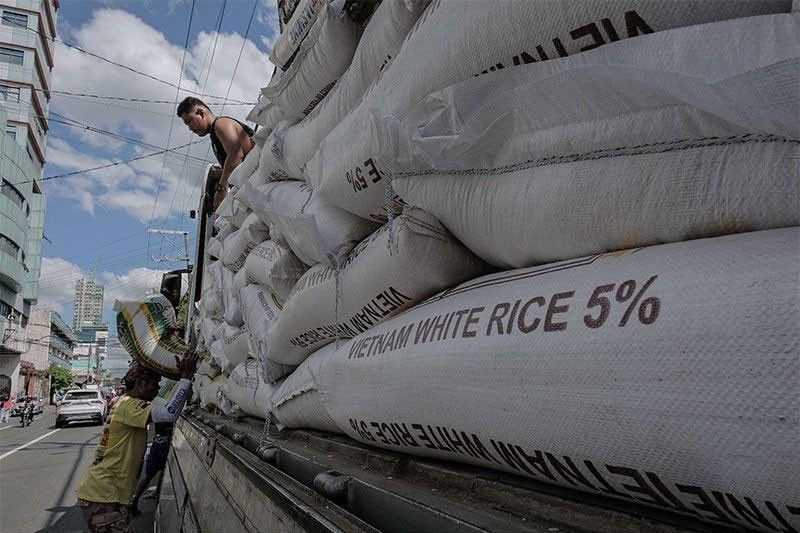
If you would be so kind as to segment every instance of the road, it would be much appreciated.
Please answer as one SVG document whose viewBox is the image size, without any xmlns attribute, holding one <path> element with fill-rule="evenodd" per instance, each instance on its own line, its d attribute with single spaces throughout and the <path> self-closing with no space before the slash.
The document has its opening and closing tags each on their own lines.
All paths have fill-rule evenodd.
<svg viewBox="0 0 800 533">
<path fill-rule="evenodd" d="M 39 415 L 29 427 L 23 428 L 19 427 L 19 418 L 11 418 L 8 424 L 0 425 L 0 514 L 2 521 L 0 528 L 4 533 L 57 532 L 86 532 L 84 521 L 76 504 L 75 493 L 85 471 L 91 462 L 103 427 L 83 424 L 60 429 L 54 427 L 55 407 L 46 406 L 43 415 Z"/>
</svg>

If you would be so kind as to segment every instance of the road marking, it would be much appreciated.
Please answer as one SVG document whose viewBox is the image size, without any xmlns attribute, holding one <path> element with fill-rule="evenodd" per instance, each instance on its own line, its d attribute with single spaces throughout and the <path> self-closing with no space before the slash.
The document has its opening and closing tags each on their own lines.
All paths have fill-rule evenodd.
<svg viewBox="0 0 800 533">
<path fill-rule="evenodd" d="M 5 427 L 1 428 L 0 427 L 0 431 L 7 430 L 5 429 L 10 429 L 12 427 L 16 427 L 16 424 L 12 425 L 10 424 Z"/>
<path fill-rule="evenodd" d="M 1 460 L 39 441 L 51 435 L 60 430 L 60 428 L 54 430 L 39 437 L 10 451 L 0 455 L 0 460 Z"/>
</svg>

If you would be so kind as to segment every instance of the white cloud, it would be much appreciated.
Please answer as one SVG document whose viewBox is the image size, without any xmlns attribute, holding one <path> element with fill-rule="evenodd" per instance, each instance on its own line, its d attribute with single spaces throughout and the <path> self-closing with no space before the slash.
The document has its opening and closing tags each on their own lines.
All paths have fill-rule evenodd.
<svg viewBox="0 0 800 533">
<path fill-rule="evenodd" d="M 106 7 L 96 10 L 84 25 L 69 28 L 69 39 L 79 46 L 115 61 L 175 84 L 180 80 L 186 90 L 177 95 L 178 101 L 194 90 L 222 97 L 230 90 L 230 99 L 256 101 L 260 87 L 267 83 L 272 71 L 267 55 L 254 44 L 262 39 L 256 34 L 246 41 L 237 33 L 200 32 L 190 43 L 181 76 L 182 46 L 170 43 L 163 34 L 138 17 L 121 9 Z M 160 180 L 155 219 L 178 215 L 197 205 L 200 193 L 196 180 L 206 164 L 185 155 L 188 151 L 184 148 L 180 153 L 153 157 L 87 174 L 90 179 L 80 181 L 72 177 L 48 182 L 48 189 L 60 197 L 73 200 L 85 211 L 93 213 L 99 208 L 120 210 L 143 222 L 149 221 Z M 90 101 L 56 96 L 51 109 L 78 121 L 159 147 L 174 147 L 193 141 L 201 141 L 188 149 L 189 156 L 212 160 L 208 140 L 193 136 L 175 115 L 175 105 L 130 102 Z M 53 73 L 53 87 L 61 91 L 172 101 L 176 100 L 175 88 L 91 57 L 73 49 L 58 46 L 56 63 Z M 47 162 L 58 165 L 60 172 L 97 166 L 152 152 L 154 148 L 126 145 L 116 139 L 83 130 L 74 132 L 79 143 L 50 138 Z M 250 106 L 221 106 L 216 98 L 206 97 L 214 111 L 244 119 Z M 276 9 L 274 5 L 264 1 L 259 7 L 259 16 L 266 17 Z M 214 59 L 209 72 L 210 52 L 216 37 Z M 105 149 L 87 151 L 83 141 Z M 231 77 L 241 50 L 239 65 L 231 85 Z M 181 0 L 173 0 L 168 7 L 173 9 Z"/>
<path fill-rule="evenodd" d="M 38 305 L 53 309 L 63 314 L 66 307 L 70 306 L 74 301 L 75 282 L 82 278 L 91 278 L 91 274 L 78 265 L 66 259 L 43 257 L 42 262 L 39 292 L 39 301 Z M 108 309 L 112 308 L 115 300 L 127 300 L 136 299 L 159 290 L 162 276 L 167 270 L 152 269 L 144 267 L 135 267 L 121 274 L 108 271 L 102 271 L 94 273 L 94 279 L 99 283 L 105 286 L 104 297 L 104 307 Z"/>
<path fill-rule="evenodd" d="M 84 271 L 77 265 L 61 258 L 50 258 L 44 257 L 42 260 L 39 287 L 38 306 L 54 309 L 64 316 L 65 305 L 72 303 L 74 296 L 75 281 L 86 275 Z M 63 317 L 69 322 L 72 317 Z"/>
</svg>

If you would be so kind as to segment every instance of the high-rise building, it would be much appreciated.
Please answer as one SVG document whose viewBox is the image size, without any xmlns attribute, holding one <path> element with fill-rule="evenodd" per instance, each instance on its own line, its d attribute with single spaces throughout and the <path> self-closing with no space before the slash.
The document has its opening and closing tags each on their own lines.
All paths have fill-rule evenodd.
<svg viewBox="0 0 800 533">
<path fill-rule="evenodd" d="M 53 39 L 56 35 L 56 13 L 59 8 L 59 0 L 0 0 L 0 126 L 4 128 L 0 132 L 0 206 L 0 396 L 15 393 L 20 374 L 31 375 L 36 367 L 23 356 L 29 347 L 27 329 L 31 307 L 37 300 L 41 261 L 45 203 L 41 180 L 44 165 L 52 69 L 54 65 Z"/>
<path fill-rule="evenodd" d="M 83 329 L 87 326 L 98 326 L 102 324 L 102 320 L 104 289 L 103 285 L 97 283 L 91 280 L 81 279 L 76 281 L 75 289 L 73 326 L 76 331 Z"/>
</svg>

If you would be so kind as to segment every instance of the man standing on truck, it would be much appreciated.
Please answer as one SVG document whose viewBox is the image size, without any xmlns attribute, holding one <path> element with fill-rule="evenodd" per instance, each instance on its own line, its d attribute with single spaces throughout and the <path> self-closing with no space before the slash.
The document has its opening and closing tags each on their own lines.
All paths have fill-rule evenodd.
<svg viewBox="0 0 800 533">
<path fill-rule="evenodd" d="M 150 404 L 159 392 L 160 376 L 136 362 L 132 364 L 124 379 L 127 393 L 118 401 L 109 417 L 96 452 L 95 460 L 86 473 L 78 490 L 78 503 L 91 533 L 112 533 L 132 531 L 132 516 L 129 508 L 147 444 L 147 424 L 152 423 L 175 423 L 191 390 L 191 379 L 195 372 L 198 358 L 196 353 L 190 353 L 177 363 L 182 378 L 176 385 L 169 401 L 163 405 Z"/>
<path fill-rule="evenodd" d="M 178 105 L 177 115 L 192 132 L 201 137 L 208 135 L 211 140 L 213 151 L 222 168 L 222 174 L 215 190 L 213 206 L 214 211 L 226 196 L 228 179 L 232 171 L 243 161 L 245 157 L 254 146 L 252 138 L 254 131 L 248 126 L 233 118 L 225 116 L 217 117 L 203 101 L 194 97 L 187 97 Z"/>
</svg>

